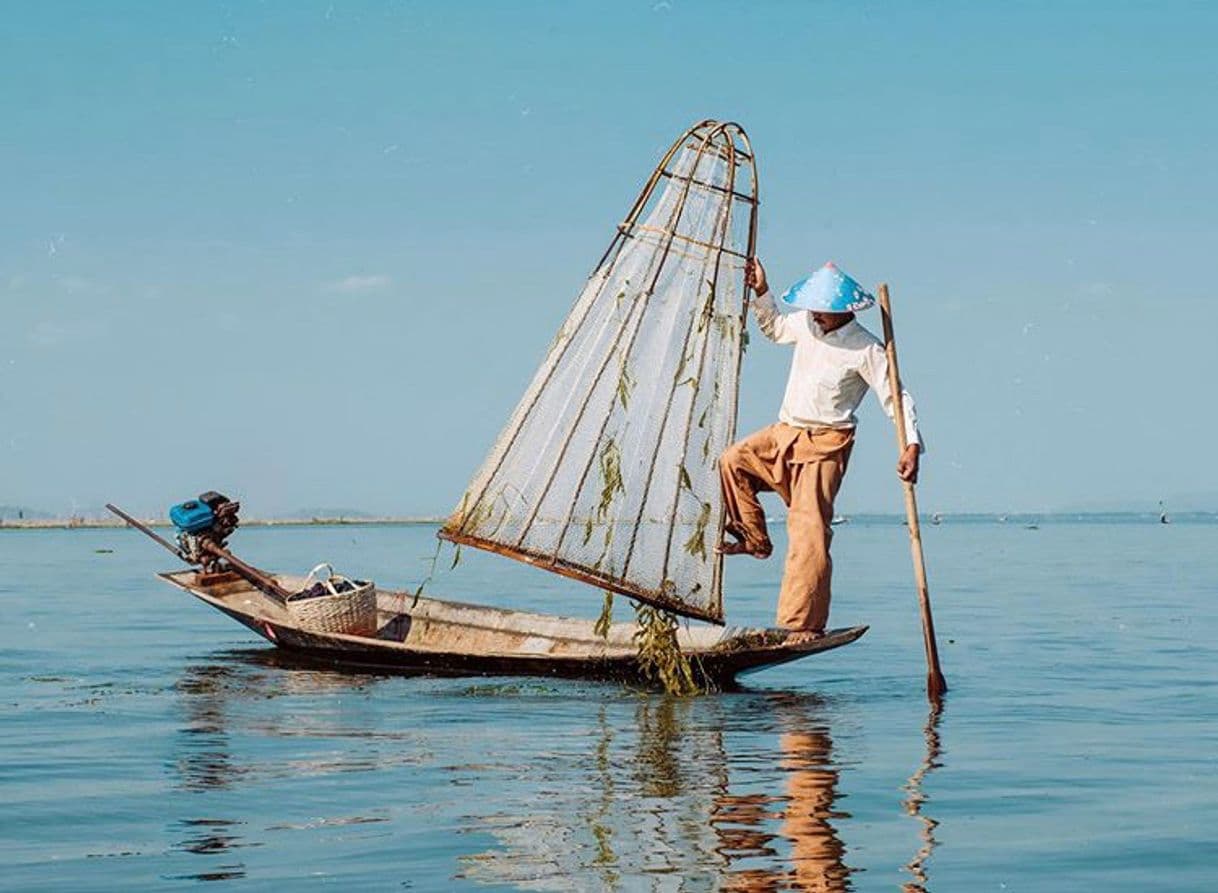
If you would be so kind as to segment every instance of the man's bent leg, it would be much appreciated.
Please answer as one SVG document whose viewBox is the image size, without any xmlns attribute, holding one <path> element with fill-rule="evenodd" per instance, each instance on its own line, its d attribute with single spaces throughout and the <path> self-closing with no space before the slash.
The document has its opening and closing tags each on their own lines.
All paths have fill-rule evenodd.
<svg viewBox="0 0 1218 893">
<path fill-rule="evenodd" d="M 771 551 L 764 511 L 757 497 L 758 491 L 778 489 L 784 496 L 786 487 L 785 470 L 773 433 L 773 425 L 749 436 L 727 448 L 720 458 L 721 487 L 726 513 L 726 530 L 741 540 L 742 550 L 765 558 Z"/>
</svg>

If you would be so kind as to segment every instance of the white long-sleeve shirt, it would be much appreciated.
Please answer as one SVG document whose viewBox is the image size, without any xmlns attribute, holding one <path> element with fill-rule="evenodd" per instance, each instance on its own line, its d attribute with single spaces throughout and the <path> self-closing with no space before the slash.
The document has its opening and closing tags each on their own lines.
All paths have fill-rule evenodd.
<svg viewBox="0 0 1218 893">
<path fill-rule="evenodd" d="M 886 415 L 894 417 L 886 354 L 882 342 L 855 320 L 824 334 L 809 311 L 801 311 L 786 315 L 778 312 L 773 296 L 767 291 L 753 300 L 754 312 L 762 333 L 774 343 L 794 345 L 794 353 L 779 418 L 783 423 L 802 428 L 847 428 L 856 426 L 856 411 L 869 387 L 874 389 Z M 915 403 L 907 390 L 901 389 L 908 441 L 923 446 L 917 423 Z"/>
</svg>

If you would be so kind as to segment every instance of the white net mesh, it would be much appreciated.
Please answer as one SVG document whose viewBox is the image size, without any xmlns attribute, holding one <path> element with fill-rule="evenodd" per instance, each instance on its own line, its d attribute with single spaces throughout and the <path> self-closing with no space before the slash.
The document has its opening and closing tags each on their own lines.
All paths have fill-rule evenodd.
<svg viewBox="0 0 1218 893">
<path fill-rule="evenodd" d="M 714 551 L 723 519 L 716 460 L 733 437 L 745 303 L 743 267 L 756 215 L 751 157 L 738 155 L 737 130 L 702 124 L 675 146 L 566 318 L 540 369 L 441 535 L 452 540 L 487 548 L 692 616 L 722 621 L 721 559 Z"/>
</svg>

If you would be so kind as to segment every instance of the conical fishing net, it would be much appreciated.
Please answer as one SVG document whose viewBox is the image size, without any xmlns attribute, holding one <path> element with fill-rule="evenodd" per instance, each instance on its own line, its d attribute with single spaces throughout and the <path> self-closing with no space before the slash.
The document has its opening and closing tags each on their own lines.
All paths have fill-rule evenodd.
<svg viewBox="0 0 1218 893">
<path fill-rule="evenodd" d="M 717 460 L 734 436 L 738 377 L 745 317 L 744 261 L 751 251 L 756 209 L 756 177 L 746 137 L 737 126 L 705 121 L 679 138 L 655 172 L 565 320 L 525 395 L 441 533 L 445 538 L 495 551 L 690 616 L 722 621 L 721 558 L 714 552 L 723 520 Z"/>
</svg>

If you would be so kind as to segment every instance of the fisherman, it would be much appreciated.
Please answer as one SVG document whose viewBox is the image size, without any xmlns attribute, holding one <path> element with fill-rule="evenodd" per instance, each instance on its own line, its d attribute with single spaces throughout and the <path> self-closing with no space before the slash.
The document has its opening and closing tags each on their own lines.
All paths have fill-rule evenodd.
<svg viewBox="0 0 1218 893">
<path fill-rule="evenodd" d="M 857 322 L 854 313 L 871 307 L 876 299 L 830 263 L 794 285 L 779 300 L 793 313 L 780 314 L 759 258 L 751 258 L 746 265 L 746 280 L 756 295 L 753 306 L 761 332 L 774 343 L 794 345 L 794 354 L 778 422 L 728 447 L 720 458 L 722 490 L 727 513 L 725 531 L 737 540 L 717 547 L 723 554 L 748 554 L 765 559 L 773 552 L 758 491 L 775 491 L 788 507 L 788 549 L 777 609 L 777 625 L 794 632 L 786 641 L 798 644 L 822 636 L 829 615 L 832 565 L 830 554 L 833 508 L 854 442 L 857 410 L 869 386 L 874 389 L 886 414 L 894 418 L 885 349 L 879 339 Z M 897 464 L 898 477 L 916 483 L 922 446 L 912 397 L 902 391 L 908 443 Z"/>
</svg>

